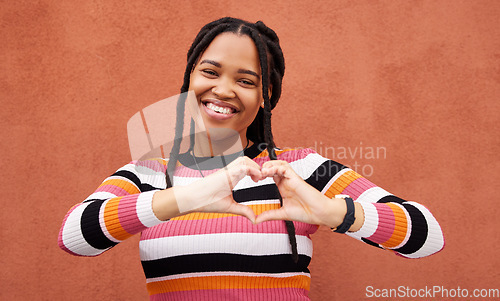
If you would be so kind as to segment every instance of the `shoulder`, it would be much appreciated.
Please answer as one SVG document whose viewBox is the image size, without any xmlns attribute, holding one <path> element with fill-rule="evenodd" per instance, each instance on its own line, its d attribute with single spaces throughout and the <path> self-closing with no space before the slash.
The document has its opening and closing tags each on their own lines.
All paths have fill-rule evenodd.
<svg viewBox="0 0 500 301">
<path fill-rule="evenodd" d="M 299 160 L 308 160 L 324 158 L 311 148 L 287 148 L 281 149 L 277 148 L 276 150 L 276 154 L 279 160 L 281 160 L 286 161 L 290 163 Z"/>
<path fill-rule="evenodd" d="M 150 175 L 152 173 L 162 173 L 164 174 L 167 168 L 168 159 L 160 158 L 152 158 L 146 159 L 136 160 L 132 161 L 123 168 L 125 168 L 138 174 L 146 174 Z"/>
</svg>

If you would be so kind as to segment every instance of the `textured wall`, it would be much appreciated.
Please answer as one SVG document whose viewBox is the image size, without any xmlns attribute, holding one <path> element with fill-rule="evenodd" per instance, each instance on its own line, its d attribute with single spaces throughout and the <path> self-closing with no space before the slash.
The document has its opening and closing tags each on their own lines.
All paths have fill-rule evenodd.
<svg viewBox="0 0 500 301">
<path fill-rule="evenodd" d="M 0 6 L 0 113 L 2 168 L 1 252 L 2 258 L 0 300 L 148 300 L 135 237 L 97 258 L 73 257 L 58 249 L 56 241 L 60 225 L 66 211 L 93 191 L 104 178 L 129 160 L 125 123 L 137 111 L 156 101 L 176 94 L 180 88 L 186 51 L 198 29 L 208 21 L 228 15 L 254 20 L 262 19 L 279 33 L 287 62 L 283 96 L 273 115 L 274 133 L 279 146 L 315 146 L 320 153 L 354 166 L 374 182 L 397 195 L 424 203 L 441 222 L 447 243 L 443 252 L 425 259 L 407 260 L 322 229 L 313 236 L 315 251 L 312 266 L 312 300 L 359 300 L 365 297 L 365 287 L 392 288 L 402 285 L 412 288 L 439 285 L 449 288 L 498 288 L 500 264 L 496 245 L 499 240 L 498 177 L 500 141 L 498 135 L 500 84 L 500 2 L 494 1 L 277 1 L 132 1 L 40 1 L 1 1 Z M 384 152 L 370 156 L 366 153 L 377 147 Z"/>
</svg>

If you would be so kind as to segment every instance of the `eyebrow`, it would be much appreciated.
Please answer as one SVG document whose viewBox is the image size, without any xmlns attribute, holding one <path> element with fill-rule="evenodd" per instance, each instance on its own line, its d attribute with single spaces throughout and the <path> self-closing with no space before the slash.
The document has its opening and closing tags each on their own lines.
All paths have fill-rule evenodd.
<svg viewBox="0 0 500 301">
<path fill-rule="evenodd" d="M 237 73 L 247 74 L 252 75 L 258 78 L 260 78 L 260 76 L 255 72 L 250 70 L 244 69 L 238 69 Z M 212 60 L 205 59 L 200 62 L 200 65 L 204 63 L 207 63 L 215 66 L 219 68 L 223 67 L 222 66 L 220 63 Z"/>
</svg>

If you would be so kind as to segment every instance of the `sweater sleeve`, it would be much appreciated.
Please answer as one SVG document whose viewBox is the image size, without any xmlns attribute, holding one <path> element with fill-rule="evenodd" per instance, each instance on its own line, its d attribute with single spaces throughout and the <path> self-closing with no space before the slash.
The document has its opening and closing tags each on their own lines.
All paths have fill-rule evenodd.
<svg viewBox="0 0 500 301">
<path fill-rule="evenodd" d="M 439 252 L 444 246 L 444 237 L 440 225 L 428 209 L 419 203 L 403 199 L 390 193 L 374 184 L 351 169 L 334 161 L 324 158 L 310 149 L 304 149 L 301 154 L 306 181 L 327 196 L 331 198 L 338 194 L 348 195 L 361 205 L 364 211 L 365 218 L 362 226 L 357 232 L 348 232 L 347 235 L 379 248 L 391 250 L 401 256 L 409 258 L 421 258 Z"/>
<path fill-rule="evenodd" d="M 104 180 L 97 190 L 82 202 L 73 206 L 66 215 L 59 233 L 58 241 L 60 248 L 73 255 L 88 256 L 95 256 L 100 254 L 133 235 L 162 222 L 154 214 L 152 208 L 152 201 L 154 193 L 159 189 L 164 189 L 166 184 L 164 171 L 166 163 L 161 160 L 149 160 L 145 161 L 132 162 L 119 169 L 112 175 Z"/>
</svg>

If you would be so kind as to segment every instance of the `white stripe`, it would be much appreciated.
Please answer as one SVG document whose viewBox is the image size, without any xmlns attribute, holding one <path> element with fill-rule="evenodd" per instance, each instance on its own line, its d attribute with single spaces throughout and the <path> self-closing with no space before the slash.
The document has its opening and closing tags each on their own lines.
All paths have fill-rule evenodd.
<svg viewBox="0 0 500 301">
<path fill-rule="evenodd" d="M 139 194 L 136 203 L 136 211 L 138 218 L 141 222 L 141 223 L 147 227 L 152 227 L 159 224 L 163 222 L 157 218 L 153 211 L 152 206 L 153 195 L 158 191 L 149 191 Z"/>
<path fill-rule="evenodd" d="M 157 282 L 162 281 L 168 280 L 189 278 L 204 277 L 220 276 L 253 277 L 266 277 L 281 278 L 285 278 L 297 276 L 305 276 L 310 278 L 310 274 L 302 272 L 292 273 L 261 273 L 239 272 L 206 272 L 204 273 L 189 273 L 173 275 L 159 277 L 153 278 L 147 278 L 147 283 Z"/>
<path fill-rule="evenodd" d="M 270 199 L 266 200 L 255 200 L 239 203 L 242 204 L 243 204 L 247 206 L 254 205 L 261 205 L 276 204 L 280 204 L 280 201 L 277 199 Z"/>
<path fill-rule="evenodd" d="M 118 197 L 114 194 L 106 191 L 100 191 L 92 194 L 84 200 L 98 199 L 101 200 L 105 200 L 111 198 Z"/>
<path fill-rule="evenodd" d="M 212 253 L 228 253 L 254 256 L 287 254 L 291 253 L 288 236 L 287 234 L 251 233 L 216 233 L 214 234 L 192 235 L 167 237 L 140 241 L 140 248 L 141 260 L 145 261 L 176 256 L 195 254 Z M 297 235 L 298 254 L 303 254 L 312 257 L 312 241 L 306 236 Z"/>
<path fill-rule="evenodd" d="M 368 203 L 374 203 L 378 201 L 383 198 L 383 197 L 392 195 L 392 194 L 381 188 L 377 186 L 368 189 L 361 194 L 356 200 L 361 203 L 363 202 Z"/>
<path fill-rule="evenodd" d="M 204 178 L 189 177 L 185 177 L 175 176 L 173 182 L 174 182 L 174 186 L 186 186 L 196 181 L 201 180 Z"/>
<path fill-rule="evenodd" d="M 141 165 L 136 165 L 139 163 L 136 161 L 132 162 L 134 163 L 130 163 L 117 170 L 117 172 L 120 171 L 128 171 L 132 173 L 138 177 L 141 182 L 144 182 L 141 177 L 145 176 L 150 177 L 152 176 L 157 177 L 163 176 L 166 174 L 165 173 L 151 169 L 149 167 Z M 155 161 L 157 165 L 162 165 L 162 164 L 154 160 L 151 161 Z"/>
<path fill-rule="evenodd" d="M 438 251 L 442 249 L 444 245 L 444 237 L 440 226 L 434 217 L 429 211 L 429 210 L 422 205 L 418 203 L 412 202 L 411 201 L 406 203 L 408 203 L 414 206 L 421 211 L 425 218 L 427 222 L 428 226 L 428 235 L 426 240 L 424 244 L 420 249 L 415 252 L 411 254 L 403 254 L 403 256 L 411 258 L 419 258 L 431 255 Z"/>
<path fill-rule="evenodd" d="M 332 177 L 322 190 L 321 193 L 323 194 L 327 193 L 326 192 L 335 181 L 339 178 L 345 173 L 352 170 L 349 168 L 345 168 L 341 170 L 333 177 Z"/>
<path fill-rule="evenodd" d="M 246 176 L 242 179 L 235 185 L 234 190 L 244 189 L 257 187 L 270 184 L 274 184 L 275 183 L 272 177 L 269 177 L 263 180 L 256 182 L 253 181 L 250 176 Z"/>
<path fill-rule="evenodd" d="M 378 213 L 376 208 L 374 204 L 368 203 L 364 203 L 360 202 L 364 212 L 364 222 L 362 226 L 358 231 L 354 232 L 347 232 L 346 234 L 352 237 L 359 239 L 369 237 L 374 234 L 378 227 L 379 222 Z"/>
<path fill-rule="evenodd" d="M 83 236 L 80 225 L 81 219 L 82 214 L 85 209 L 90 203 L 88 203 L 82 203 L 71 212 L 68 217 L 64 225 L 62 235 L 62 239 L 64 244 L 66 248 L 75 253 L 84 256 L 94 256 L 106 251 L 104 250 L 97 249 L 88 244 Z"/>
<path fill-rule="evenodd" d="M 163 172 L 154 170 L 146 166 L 139 165 L 135 165 L 133 171 L 131 169 L 131 172 L 135 173 L 139 178 L 142 176 L 148 176 L 146 177 L 157 176 L 161 176 L 161 175 L 165 176 L 165 173 Z"/>
<path fill-rule="evenodd" d="M 325 162 L 329 160 L 328 159 L 323 157 L 317 153 L 310 153 L 305 157 L 292 162 L 292 166 L 299 176 L 300 176 L 305 179 L 309 178 L 313 173 L 320 166 Z"/>
</svg>

